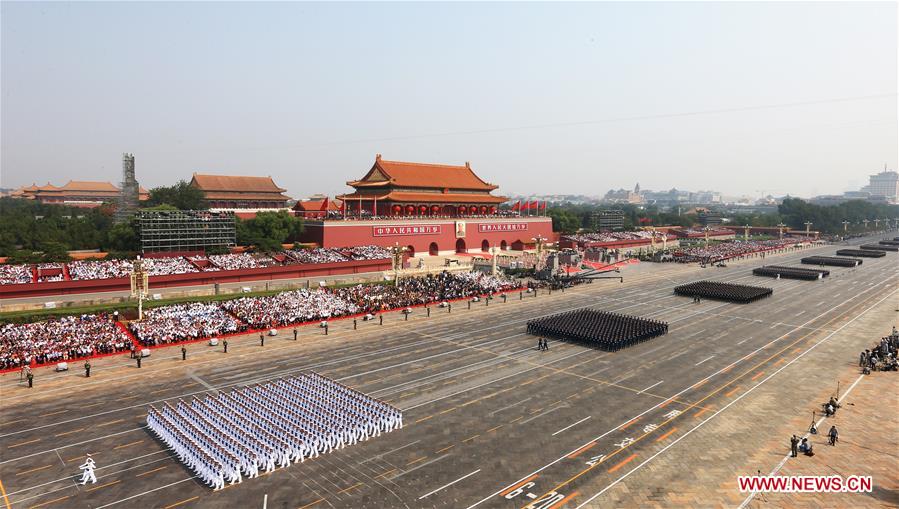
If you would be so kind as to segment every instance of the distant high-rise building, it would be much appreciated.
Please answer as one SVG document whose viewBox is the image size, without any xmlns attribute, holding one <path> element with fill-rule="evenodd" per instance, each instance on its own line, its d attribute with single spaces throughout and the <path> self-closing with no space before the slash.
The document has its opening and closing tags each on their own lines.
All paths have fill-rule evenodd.
<svg viewBox="0 0 899 509">
<path fill-rule="evenodd" d="M 883 197 L 888 201 L 894 203 L 899 203 L 899 172 L 887 170 L 886 165 L 883 172 L 869 176 L 869 185 L 862 190 L 870 193 L 872 197 Z"/>
<path fill-rule="evenodd" d="M 115 223 L 120 223 L 125 221 L 137 211 L 139 207 L 139 196 L 140 192 L 139 185 L 135 178 L 135 166 L 133 153 L 123 153 L 123 180 L 122 178 L 119 200 L 114 219 Z"/>
</svg>

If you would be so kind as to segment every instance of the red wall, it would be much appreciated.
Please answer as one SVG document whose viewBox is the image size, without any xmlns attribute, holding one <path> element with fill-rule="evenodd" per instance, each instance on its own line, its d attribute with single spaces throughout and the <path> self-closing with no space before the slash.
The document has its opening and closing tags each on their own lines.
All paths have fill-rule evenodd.
<svg viewBox="0 0 899 509">
<path fill-rule="evenodd" d="M 372 244 L 390 248 L 397 243 L 401 246 L 412 246 L 417 254 L 427 253 L 430 243 L 436 242 L 440 252 L 455 251 L 457 239 L 454 220 L 402 220 L 338 221 L 305 221 L 304 226 L 303 242 L 316 242 L 323 247 L 337 247 Z M 487 240 L 490 246 L 499 248 L 504 239 L 509 249 L 516 240 L 526 244 L 533 244 L 531 239 L 538 235 L 548 239 L 553 238 L 551 217 L 522 217 L 522 218 L 484 219 L 478 218 L 462 219 L 466 226 L 464 240 L 468 251 L 480 251 L 483 240 Z M 373 229 L 377 227 L 411 227 L 414 226 L 440 226 L 440 233 L 375 236 Z M 526 225 L 524 230 L 479 232 L 479 225 Z"/>
<path fill-rule="evenodd" d="M 382 271 L 392 269 L 391 260 L 364 260 L 317 264 L 300 264 L 252 269 L 191 273 L 160 276 L 149 277 L 150 292 L 155 288 L 164 288 L 182 286 L 297 278 Z M 130 290 L 130 278 L 109 279 L 6 285 L 0 286 L 0 299 L 115 291 Z"/>
</svg>

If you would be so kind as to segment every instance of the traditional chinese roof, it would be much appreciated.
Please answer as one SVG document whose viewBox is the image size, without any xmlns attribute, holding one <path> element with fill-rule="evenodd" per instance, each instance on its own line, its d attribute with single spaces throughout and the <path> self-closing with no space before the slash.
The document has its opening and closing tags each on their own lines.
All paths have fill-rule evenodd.
<svg viewBox="0 0 899 509">
<path fill-rule="evenodd" d="M 477 176 L 472 170 L 468 162 L 461 166 L 426 163 L 418 163 L 383 160 L 377 153 L 374 165 L 361 180 L 347 182 L 348 185 L 358 188 L 383 187 L 424 188 L 448 190 L 475 190 L 487 192 L 494 190 L 497 186 L 486 182 Z"/>
<path fill-rule="evenodd" d="M 208 193 L 218 191 L 244 193 L 266 193 L 279 194 L 287 190 L 277 186 L 270 177 L 212 175 L 200 174 L 194 173 L 190 184 Z M 284 200 L 289 197 L 283 196 Z"/>
<path fill-rule="evenodd" d="M 496 196 L 486 194 L 464 193 L 439 193 L 417 192 L 390 191 L 381 193 L 369 193 L 361 194 L 357 192 L 345 195 L 340 195 L 336 197 L 342 200 L 349 201 L 362 199 L 368 201 L 376 199 L 381 200 L 400 202 L 433 203 L 452 203 L 469 204 L 473 203 L 498 204 L 508 201 L 508 197 Z"/>
<path fill-rule="evenodd" d="M 308 212 L 321 211 L 322 204 L 324 200 L 307 200 L 303 201 L 297 202 L 293 208 L 293 210 L 298 211 Z M 339 211 L 340 207 L 339 200 L 329 200 L 327 210 L 332 211 Z"/>
<path fill-rule="evenodd" d="M 119 192 L 119 188 L 109 182 L 83 181 L 70 181 L 67 184 L 58 189 L 65 191 L 96 192 L 106 192 L 117 193 Z"/>
</svg>

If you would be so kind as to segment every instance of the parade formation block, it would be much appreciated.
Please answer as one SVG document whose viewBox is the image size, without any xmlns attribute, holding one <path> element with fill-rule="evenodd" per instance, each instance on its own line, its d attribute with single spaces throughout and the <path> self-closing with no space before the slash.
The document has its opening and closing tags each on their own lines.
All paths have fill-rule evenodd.
<svg viewBox="0 0 899 509">
<path fill-rule="evenodd" d="M 822 279 L 828 276 L 830 271 L 822 269 L 812 269 L 772 265 L 760 267 L 753 269 L 753 274 L 759 276 L 807 280 L 813 280 Z"/>
<path fill-rule="evenodd" d="M 667 333 L 668 324 L 664 322 L 632 316 L 589 309 L 561 313 L 542 318 L 532 320 L 527 323 L 527 330 L 530 334 L 578 342 L 604 350 L 615 351 Z"/>
<path fill-rule="evenodd" d="M 863 260 L 859 259 L 823 256 L 813 256 L 800 259 L 802 264 L 844 267 L 855 267 L 862 264 Z"/>
<path fill-rule="evenodd" d="M 748 303 L 772 295 L 774 290 L 768 288 L 746 285 L 742 285 L 709 281 L 700 281 L 679 286 L 674 289 L 675 294 L 694 297 L 729 301 L 739 303 Z"/>
<path fill-rule="evenodd" d="M 160 411 L 150 406 L 147 418 L 148 427 L 176 454 L 181 461 L 211 487 L 221 490 L 226 482 L 233 484 L 241 482 L 243 476 L 257 477 L 261 469 L 266 472 L 314 457 L 402 427 L 402 415 L 399 409 L 315 373 L 281 379 L 187 402 L 180 399 L 174 407 L 166 402 Z"/>
</svg>

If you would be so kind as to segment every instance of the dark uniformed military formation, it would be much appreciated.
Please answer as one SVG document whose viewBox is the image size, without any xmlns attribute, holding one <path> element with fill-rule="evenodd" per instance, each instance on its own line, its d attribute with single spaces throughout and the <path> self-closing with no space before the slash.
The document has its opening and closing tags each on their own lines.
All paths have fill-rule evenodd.
<svg viewBox="0 0 899 509">
<path fill-rule="evenodd" d="M 822 256 L 813 256 L 800 259 L 802 264 L 815 265 L 845 267 L 854 267 L 862 265 L 863 261 L 862 259 Z"/>
<path fill-rule="evenodd" d="M 165 402 L 161 412 L 151 405 L 147 418 L 148 427 L 175 452 L 179 459 L 211 487 L 221 490 L 227 481 L 231 484 L 242 482 L 242 475 L 257 477 L 260 470 L 270 471 L 310 457 L 314 457 L 402 427 L 402 413 L 396 408 L 315 373 L 273 381 L 194 401 L 189 404 L 182 400 L 174 407 Z"/>
<path fill-rule="evenodd" d="M 729 301 L 739 303 L 748 303 L 772 295 L 774 290 L 768 288 L 746 285 L 742 285 L 709 281 L 700 281 L 675 287 L 674 292 L 679 295 Z"/>
<path fill-rule="evenodd" d="M 753 269 L 753 274 L 757 276 L 773 277 L 794 279 L 807 280 L 814 280 L 821 279 L 829 275 L 830 271 L 822 269 L 811 269 L 803 268 L 772 265 L 770 266 L 764 266 Z"/>
<path fill-rule="evenodd" d="M 632 316 L 589 309 L 561 313 L 542 318 L 527 321 L 527 331 L 531 334 L 578 342 L 607 351 L 615 351 L 666 333 L 669 325 L 664 322 Z"/>
<path fill-rule="evenodd" d="M 839 256 L 861 257 L 874 258 L 884 257 L 887 253 L 884 251 L 877 250 L 859 249 L 842 249 L 835 252 Z"/>
<path fill-rule="evenodd" d="M 866 250 L 882 251 L 886 251 L 899 252 L 899 245 L 895 245 L 879 243 L 877 244 L 869 244 L 861 245 L 860 248 Z"/>
</svg>

